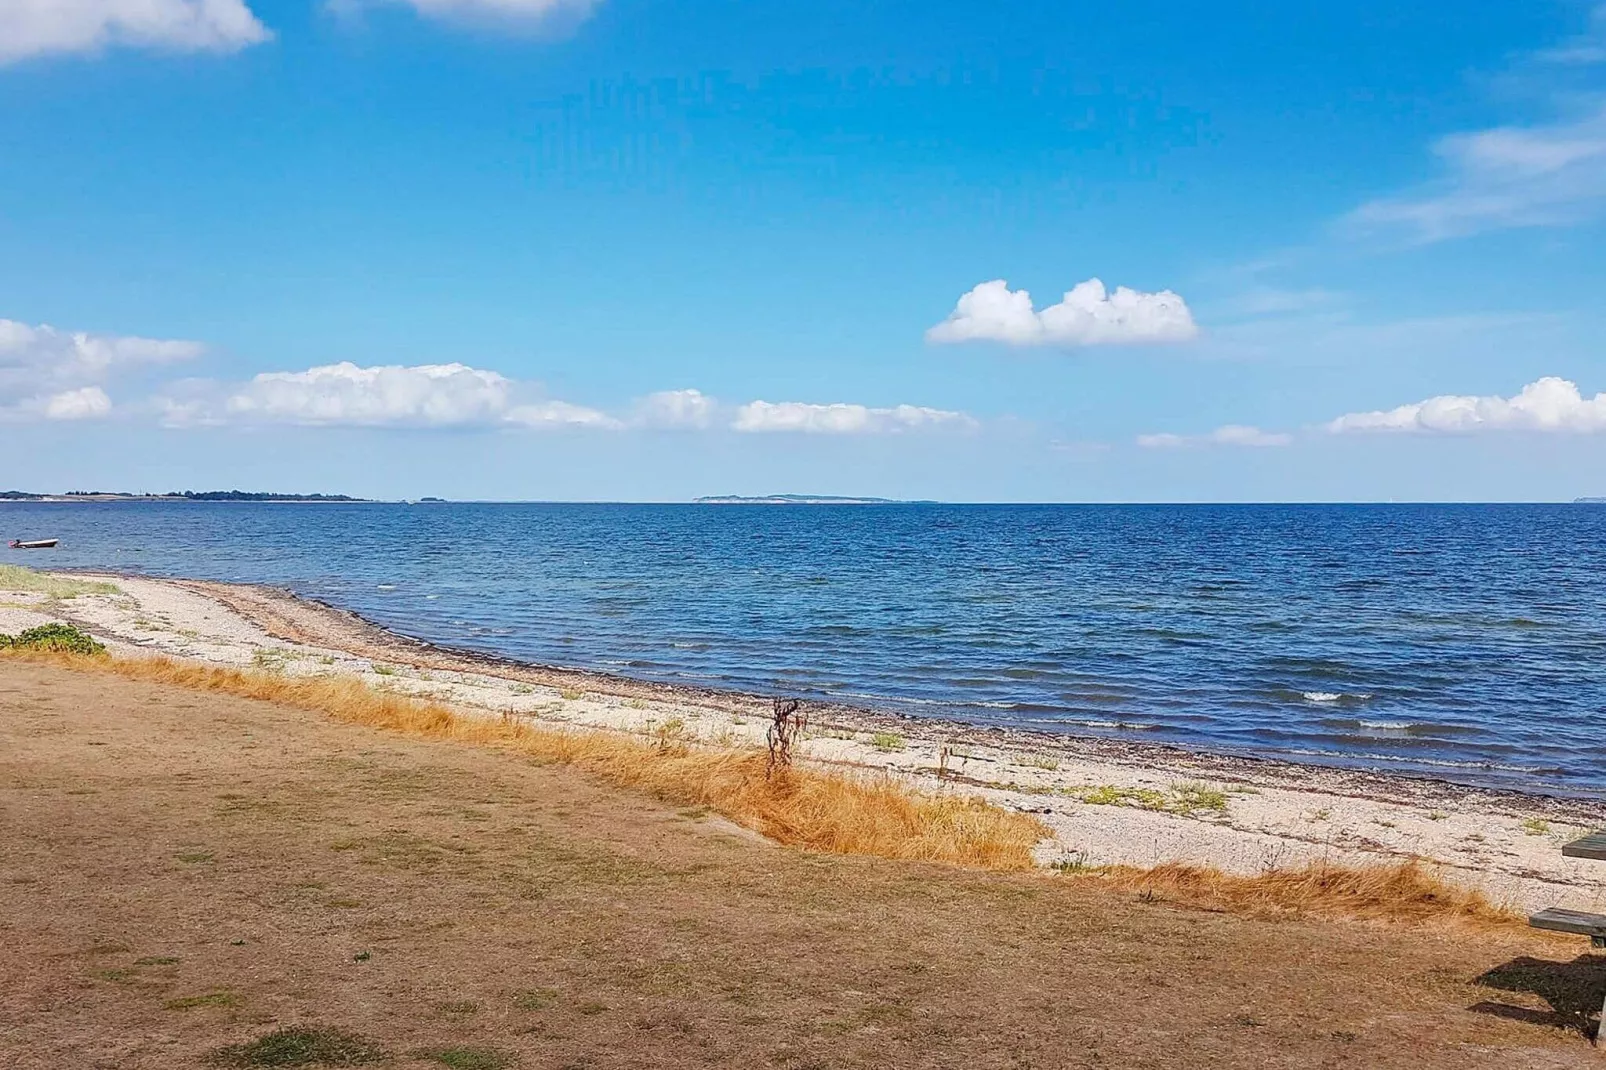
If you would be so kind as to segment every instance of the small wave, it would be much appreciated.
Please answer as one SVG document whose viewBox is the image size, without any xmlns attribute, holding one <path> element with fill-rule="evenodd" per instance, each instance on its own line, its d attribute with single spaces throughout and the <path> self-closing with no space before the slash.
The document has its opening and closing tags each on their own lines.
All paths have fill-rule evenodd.
<svg viewBox="0 0 1606 1070">
<path fill-rule="evenodd" d="M 398 589 L 396 584 L 378 584 L 375 589 L 382 591 L 390 591 Z"/>
<path fill-rule="evenodd" d="M 1300 691 L 1300 695 L 1304 700 L 1315 703 L 1330 704 L 1353 702 L 1364 702 L 1372 698 L 1371 693 L 1354 693 L 1319 691 Z"/>
<path fill-rule="evenodd" d="M 1084 718 L 1051 717 L 1053 718 L 1021 718 L 1029 723 L 1036 724 L 1045 724 L 1066 725 L 1097 729 L 1144 732 L 1160 730 L 1163 726 L 1155 724 L 1146 724 L 1115 720 Z"/>
</svg>

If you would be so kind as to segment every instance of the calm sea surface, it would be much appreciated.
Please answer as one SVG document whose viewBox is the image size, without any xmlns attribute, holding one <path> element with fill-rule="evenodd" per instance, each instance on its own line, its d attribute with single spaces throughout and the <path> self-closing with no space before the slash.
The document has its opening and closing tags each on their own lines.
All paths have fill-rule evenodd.
<svg viewBox="0 0 1606 1070">
<path fill-rule="evenodd" d="M 0 557 L 39 567 L 87 567 L 276 584 L 340 605 L 408 635 L 514 657 L 655 679 L 840 700 L 927 715 L 1436 775 L 1468 782 L 1606 796 L 1606 506 L 992 506 L 314 505 L 131 503 L 0 505 L 6 536 L 62 538 L 60 550 Z"/>
</svg>

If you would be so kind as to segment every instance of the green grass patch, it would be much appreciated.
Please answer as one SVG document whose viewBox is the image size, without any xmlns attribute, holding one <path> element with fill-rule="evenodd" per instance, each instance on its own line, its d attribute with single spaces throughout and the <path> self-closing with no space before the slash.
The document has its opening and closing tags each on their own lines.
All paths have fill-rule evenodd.
<svg viewBox="0 0 1606 1070">
<path fill-rule="evenodd" d="M 1521 823 L 1522 832 L 1530 836 L 1541 836 L 1548 835 L 1551 831 L 1551 826 L 1549 822 L 1543 819 L 1535 817 L 1525 818 Z"/>
<path fill-rule="evenodd" d="M 559 691 L 560 698 L 566 701 L 576 701 L 582 699 L 585 693 L 583 690 L 565 688 Z"/>
<path fill-rule="evenodd" d="M 504 1070 L 513 1064 L 513 1058 L 506 1053 L 492 1049 L 469 1047 L 449 1047 L 420 1050 L 412 1053 L 418 1057 L 434 1061 L 454 1070 Z"/>
<path fill-rule="evenodd" d="M 244 1043 L 221 1048 L 212 1053 L 210 1061 L 219 1065 L 250 1068 L 259 1067 L 352 1066 L 374 1063 L 386 1059 L 387 1053 L 375 1043 L 361 1036 L 336 1030 L 300 1027 L 284 1027 Z"/>
<path fill-rule="evenodd" d="M 51 598 L 69 599 L 84 594 L 120 594 L 120 588 L 110 582 L 81 580 L 64 576 L 42 573 L 29 568 L 13 565 L 0 565 L 0 590 L 43 594 Z"/>
<path fill-rule="evenodd" d="M 1064 788 L 1063 793 L 1091 805 L 1125 806 L 1139 809 L 1184 815 L 1190 815 L 1201 811 L 1225 814 L 1228 806 L 1228 796 L 1224 791 L 1198 782 L 1179 782 L 1164 790 L 1150 788 L 1109 785 L 1083 785 Z"/>
<path fill-rule="evenodd" d="M 134 964 L 136 966 L 168 966 L 178 964 L 180 960 L 176 957 L 166 956 L 150 956 L 137 959 Z"/>
<path fill-rule="evenodd" d="M 904 750 L 906 746 L 906 742 L 903 736 L 895 733 L 885 732 L 878 732 L 871 737 L 871 745 L 881 752 L 892 752 Z"/>
</svg>

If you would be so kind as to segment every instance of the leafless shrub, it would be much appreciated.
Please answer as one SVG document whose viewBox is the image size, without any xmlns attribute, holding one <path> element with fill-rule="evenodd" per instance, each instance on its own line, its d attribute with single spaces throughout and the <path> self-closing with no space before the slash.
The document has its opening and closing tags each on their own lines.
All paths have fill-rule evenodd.
<svg viewBox="0 0 1606 1070">
<path fill-rule="evenodd" d="M 801 737 L 807 726 L 807 713 L 800 700 L 777 697 L 773 700 L 772 722 L 767 732 L 768 754 L 766 769 L 766 779 L 772 776 L 776 769 L 788 769 L 792 763 L 791 749 L 794 743 Z"/>
</svg>

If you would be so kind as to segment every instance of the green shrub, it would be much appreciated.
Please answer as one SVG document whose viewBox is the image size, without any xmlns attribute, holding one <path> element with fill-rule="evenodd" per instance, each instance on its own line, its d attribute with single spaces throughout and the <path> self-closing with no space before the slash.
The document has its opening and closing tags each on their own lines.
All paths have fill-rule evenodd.
<svg viewBox="0 0 1606 1070">
<path fill-rule="evenodd" d="M 105 647 L 91 636 L 73 625 L 61 623 L 49 623 L 24 630 L 16 636 L 0 635 L 0 648 L 44 650 L 92 655 L 105 654 Z"/>
</svg>

